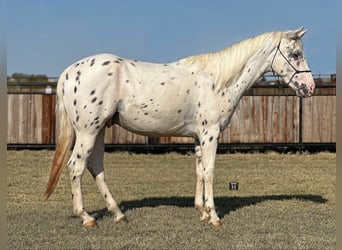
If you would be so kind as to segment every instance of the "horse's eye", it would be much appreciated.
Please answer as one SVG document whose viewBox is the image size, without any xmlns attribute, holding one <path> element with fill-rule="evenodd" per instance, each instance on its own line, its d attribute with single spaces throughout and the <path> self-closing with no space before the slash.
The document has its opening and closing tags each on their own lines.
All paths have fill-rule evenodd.
<svg viewBox="0 0 342 250">
<path fill-rule="evenodd" d="M 294 60 L 298 60 L 301 56 L 301 53 L 299 52 L 293 52 L 291 55 L 291 56 Z"/>
</svg>

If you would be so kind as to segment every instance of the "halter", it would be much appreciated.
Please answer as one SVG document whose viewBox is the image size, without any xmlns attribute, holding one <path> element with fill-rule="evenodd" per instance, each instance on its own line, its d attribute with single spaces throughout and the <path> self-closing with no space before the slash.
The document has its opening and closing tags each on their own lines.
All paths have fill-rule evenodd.
<svg viewBox="0 0 342 250">
<path fill-rule="evenodd" d="M 277 49 L 272 60 L 271 67 L 272 71 L 274 76 L 276 76 L 276 74 L 273 68 L 273 64 L 278 51 L 279 51 L 280 54 L 292 68 L 295 71 L 288 82 L 287 85 L 289 85 L 292 80 L 293 79 L 295 75 L 302 73 L 309 73 L 312 71 L 310 70 L 299 70 L 294 66 L 292 64 L 282 52 L 280 49 L 280 47 L 281 41 L 280 41 L 277 47 Z M 279 75 L 278 77 L 278 83 L 279 81 Z"/>
</svg>

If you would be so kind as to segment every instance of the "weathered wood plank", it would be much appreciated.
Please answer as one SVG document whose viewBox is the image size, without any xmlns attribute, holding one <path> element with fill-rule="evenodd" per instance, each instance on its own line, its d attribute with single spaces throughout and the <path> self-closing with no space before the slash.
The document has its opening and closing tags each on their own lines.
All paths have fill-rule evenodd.
<svg viewBox="0 0 342 250">
<path fill-rule="evenodd" d="M 232 117 L 230 125 L 220 134 L 219 143 L 299 143 L 299 98 L 292 96 L 244 96 L 238 106 L 235 113 Z M 8 94 L 8 129 L 7 142 L 12 144 L 21 143 L 38 143 L 47 144 L 54 143 L 54 139 L 58 134 L 58 129 L 56 124 L 55 109 L 56 99 L 55 95 L 29 94 Z M 302 109 L 302 119 L 303 142 L 336 142 L 336 96 L 314 96 L 314 97 L 302 100 L 303 104 Z M 106 128 L 105 143 L 110 144 L 148 144 L 148 137 L 134 134 L 114 124 L 111 128 Z M 165 144 L 170 144 L 194 143 L 194 138 L 178 137 L 160 137 L 158 143 Z"/>
</svg>

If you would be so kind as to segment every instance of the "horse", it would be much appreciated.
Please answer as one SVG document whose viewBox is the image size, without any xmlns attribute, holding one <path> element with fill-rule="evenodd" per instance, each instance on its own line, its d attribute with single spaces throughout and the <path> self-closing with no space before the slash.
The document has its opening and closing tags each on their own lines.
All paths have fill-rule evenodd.
<svg viewBox="0 0 342 250">
<path fill-rule="evenodd" d="M 176 136 L 193 137 L 195 141 L 196 186 L 194 204 L 200 213 L 200 220 L 215 226 L 220 226 L 221 222 L 216 212 L 213 193 L 214 167 L 219 135 L 227 126 L 243 94 L 265 73 L 272 72 L 276 74 L 295 91 L 298 97 L 305 98 L 314 95 L 315 84 L 305 56 L 301 38 L 306 31 L 304 27 L 294 30 L 267 32 L 241 41 L 219 51 L 191 56 L 167 64 L 158 64 L 128 59 L 112 54 L 97 54 L 80 60 L 67 67 L 59 78 L 57 86 L 57 97 L 56 112 L 58 119 L 59 134 L 45 194 L 46 201 L 56 188 L 64 166 L 68 166 L 71 185 L 73 208 L 75 214 L 81 218 L 84 227 L 94 227 L 97 221 L 84 209 L 81 190 L 81 182 L 85 167 L 90 171 L 106 203 L 108 211 L 112 212 L 114 222 L 120 222 L 126 218 L 115 201 L 105 181 L 103 158 L 104 154 L 104 137 L 106 127 L 116 124 L 134 133 L 150 136 Z"/>
</svg>

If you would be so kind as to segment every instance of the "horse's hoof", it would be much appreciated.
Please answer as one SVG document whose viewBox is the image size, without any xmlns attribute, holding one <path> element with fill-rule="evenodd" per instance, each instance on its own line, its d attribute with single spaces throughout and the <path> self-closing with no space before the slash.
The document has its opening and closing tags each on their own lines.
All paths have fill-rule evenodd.
<svg viewBox="0 0 342 250">
<path fill-rule="evenodd" d="M 124 217 L 115 218 L 114 221 L 116 223 L 128 222 L 127 218 L 125 217 L 127 216 L 122 216 Z"/>
<path fill-rule="evenodd" d="M 222 224 L 220 220 L 215 221 L 209 223 L 214 227 L 218 227 L 222 226 Z"/>
<path fill-rule="evenodd" d="M 94 227 L 97 225 L 96 220 L 91 220 L 85 223 L 83 223 L 83 225 L 85 228 L 89 228 Z"/>
<path fill-rule="evenodd" d="M 201 219 L 201 222 L 208 223 L 209 223 L 210 219 L 210 216 L 205 216 L 201 217 L 200 221 Z"/>
</svg>

